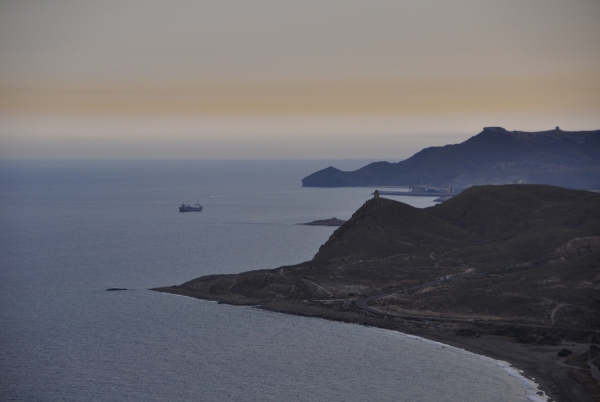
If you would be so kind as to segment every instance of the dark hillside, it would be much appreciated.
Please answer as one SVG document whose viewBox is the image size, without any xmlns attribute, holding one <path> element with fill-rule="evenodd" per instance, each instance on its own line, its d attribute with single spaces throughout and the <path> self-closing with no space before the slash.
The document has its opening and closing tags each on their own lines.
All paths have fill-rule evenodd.
<svg viewBox="0 0 600 402">
<path fill-rule="evenodd" d="M 225 295 L 246 300 L 347 298 L 352 294 L 366 297 L 399 290 L 398 296 L 384 298 L 390 313 L 417 311 L 421 314 L 447 315 L 452 317 L 485 316 L 492 320 L 509 320 L 600 328 L 600 312 L 596 303 L 600 303 L 600 194 L 541 185 L 474 186 L 442 204 L 426 209 L 417 209 L 402 203 L 382 198 L 369 200 L 345 223 L 336 230 L 311 261 L 295 266 L 250 272 L 237 275 L 221 275 L 199 278 L 181 286 L 186 289 L 207 295 Z M 571 307 L 561 310 L 559 314 L 555 309 L 566 303 Z M 406 294 L 402 289 L 415 289 Z"/>
<path fill-rule="evenodd" d="M 550 258 L 555 249 L 572 238 L 600 235 L 600 194 L 585 191 L 567 190 L 559 187 L 534 185 L 508 185 L 504 186 L 483 186 L 473 187 L 443 203 L 423 210 L 399 202 L 381 198 L 369 200 L 341 227 L 332 235 L 315 256 L 317 261 L 354 257 L 388 256 L 405 252 L 416 253 L 447 252 L 451 249 L 462 249 L 461 253 L 470 252 L 472 259 L 477 255 L 487 260 L 490 247 L 496 250 L 490 258 L 502 258 L 503 263 L 515 263 L 523 259 Z"/>
<path fill-rule="evenodd" d="M 450 247 L 457 247 L 469 238 L 469 233 L 445 222 L 420 209 L 388 199 L 381 198 L 370 200 L 357 210 L 350 220 L 340 227 L 320 249 L 314 260 L 326 260 L 343 257 L 354 256 L 379 256 L 383 257 L 399 253 L 429 253 L 433 249 L 439 250 Z"/>
<path fill-rule="evenodd" d="M 486 237 L 497 238 L 515 233 L 521 233 L 525 227 L 536 227 L 541 226 L 555 228 L 559 226 L 573 228 L 591 233 L 599 231 L 600 214 L 598 216 L 598 202 L 600 194 L 587 191 L 567 190 L 559 187 L 540 185 L 508 185 L 504 186 L 477 186 L 466 190 L 458 196 L 454 197 L 443 203 L 423 210 L 433 216 Z"/>
<path fill-rule="evenodd" d="M 463 229 L 487 243 L 487 247 L 469 250 L 472 259 L 482 251 L 481 261 L 490 259 L 495 262 L 516 263 L 525 261 L 551 259 L 555 249 L 570 239 L 578 237 L 600 236 L 600 194 L 585 191 L 567 190 L 554 186 L 509 185 L 507 186 L 490 186 L 474 187 L 440 205 L 426 209 L 429 214 Z M 488 254 L 489 247 L 494 247 L 495 252 Z"/>
</svg>

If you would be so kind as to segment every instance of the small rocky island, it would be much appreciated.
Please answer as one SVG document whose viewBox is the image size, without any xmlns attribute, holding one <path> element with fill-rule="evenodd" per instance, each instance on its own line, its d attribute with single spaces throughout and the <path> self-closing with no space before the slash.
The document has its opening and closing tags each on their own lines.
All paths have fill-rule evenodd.
<svg viewBox="0 0 600 402">
<path fill-rule="evenodd" d="M 334 217 L 330 219 L 321 220 L 317 220 L 307 223 L 303 223 L 300 225 L 319 226 L 342 226 L 346 221 Z"/>
<path fill-rule="evenodd" d="M 214 275 L 198 278 L 183 284 L 154 290 L 239 305 L 252 305 L 269 310 L 374 326 L 418 335 L 511 363 L 536 380 L 554 401 L 591 401 L 600 399 L 599 377 L 600 351 L 595 345 L 600 343 L 600 193 L 542 185 L 505 185 L 472 187 L 436 206 L 420 209 L 385 198 L 374 198 L 368 201 L 323 244 L 312 260 L 297 265 L 228 275 Z"/>
</svg>

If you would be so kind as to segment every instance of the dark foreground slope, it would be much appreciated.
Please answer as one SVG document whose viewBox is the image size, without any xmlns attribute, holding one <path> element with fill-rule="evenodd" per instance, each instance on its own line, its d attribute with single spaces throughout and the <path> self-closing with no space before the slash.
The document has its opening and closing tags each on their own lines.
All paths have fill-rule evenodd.
<svg viewBox="0 0 600 402">
<path fill-rule="evenodd" d="M 567 132 L 559 130 L 540 132 L 528 132 L 510 131 L 497 127 L 487 127 L 479 134 L 460 144 L 426 148 L 406 160 L 397 163 L 379 162 L 370 164 L 356 171 L 346 172 L 330 167 L 309 175 L 302 180 L 304 187 L 398 186 L 425 185 L 440 187 L 467 188 L 474 185 L 523 183 L 556 185 L 568 188 L 591 189 L 600 189 L 600 130 L 592 131 Z"/>
<path fill-rule="evenodd" d="M 232 275 L 216 275 L 198 278 L 182 285 L 158 290 L 236 304 L 260 305 L 264 308 L 297 314 L 313 315 L 410 332 L 460 346 L 497 358 L 509 360 L 549 384 L 560 380 L 561 386 L 551 391 L 557 400 L 584 400 L 599 390 L 591 370 L 569 370 L 556 355 L 564 340 L 583 342 L 600 342 L 600 194 L 540 185 L 474 186 L 442 204 L 426 209 L 417 209 L 402 203 L 382 198 L 369 200 L 346 223 L 336 230 L 311 261 L 296 265 Z M 594 359 L 599 365 L 600 356 L 578 354 L 579 362 Z M 539 346 L 519 346 L 505 339 L 514 339 L 523 344 Z M 483 334 L 482 339 L 457 336 Z M 571 387 L 582 395 L 569 394 Z M 581 384 L 572 383 L 574 377 Z"/>
<path fill-rule="evenodd" d="M 415 311 L 419 314 L 468 318 L 484 317 L 488 320 L 557 325 L 575 328 L 600 328 L 600 194 L 541 185 L 476 186 L 440 205 L 425 209 L 418 209 L 399 202 L 381 198 L 369 200 L 346 223 L 336 230 L 311 261 L 294 266 L 248 272 L 240 274 L 202 277 L 186 283 L 180 287 L 205 293 L 207 297 L 224 294 L 245 299 L 252 303 L 276 299 L 293 299 L 362 298 L 405 289 L 435 281 L 440 281 L 431 286 L 385 298 L 386 309 L 399 312 Z"/>
</svg>

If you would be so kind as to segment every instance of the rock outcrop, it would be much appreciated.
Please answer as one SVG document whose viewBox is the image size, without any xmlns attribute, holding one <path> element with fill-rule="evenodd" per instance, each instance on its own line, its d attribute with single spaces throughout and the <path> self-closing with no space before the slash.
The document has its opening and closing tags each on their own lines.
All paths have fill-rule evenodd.
<svg viewBox="0 0 600 402">
<path fill-rule="evenodd" d="M 591 237 L 575 238 L 570 240 L 566 243 L 557 248 L 555 252 L 559 257 L 567 258 L 579 256 L 588 253 L 592 253 L 600 251 L 600 236 L 589 236 Z"/>
</svg>

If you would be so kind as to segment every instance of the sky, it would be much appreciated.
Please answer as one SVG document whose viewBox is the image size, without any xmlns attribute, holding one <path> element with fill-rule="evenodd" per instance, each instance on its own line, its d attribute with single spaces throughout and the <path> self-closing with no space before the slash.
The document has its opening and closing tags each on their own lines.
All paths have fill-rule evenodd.
<svg viewBox="0 0 600 402">
<path fill-rule="evenodd" d="M 82 0 L 0 1 L 0 158 L 94 158 L 229 159 L 348 158 L 401 160 L 426 147 L 460 142 L 480 132 L 484 126 L 502 126 L 510 130 L 541 131 L 559 126 L 564 130 L 600 130 L 600 2 L 596 0 L 369 0 L 284 0 L 178 0 L 164 1 L 146 0 L 92 1 Z"/>
</svg>

